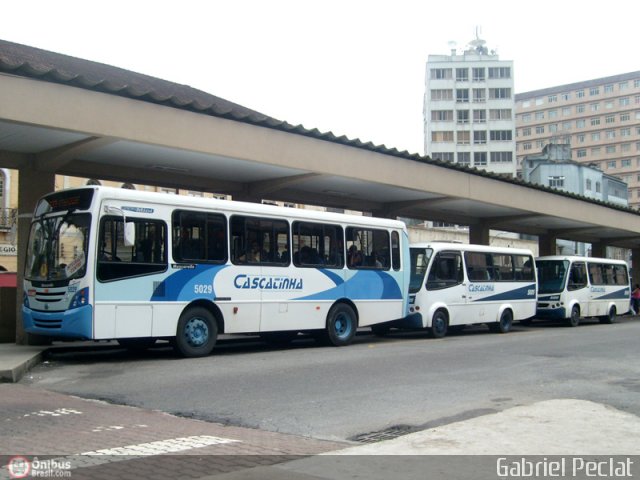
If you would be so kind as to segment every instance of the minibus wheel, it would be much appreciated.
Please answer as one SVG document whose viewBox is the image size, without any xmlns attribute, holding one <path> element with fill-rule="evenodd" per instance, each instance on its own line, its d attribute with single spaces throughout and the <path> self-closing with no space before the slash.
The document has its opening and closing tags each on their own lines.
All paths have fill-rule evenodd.
<svg viewBox="0 0 640 480">
<path fill-rule="evenodd" d="M 568 325 L 571 327 L 576 327 L 579 325 L 580 321 L 580 308 L 576 305 L 575 304 L 572 308 L 570 317 L 567 320 Z"/>
<path fill-rule="evenodd" d="M 513 315 L 510 309 L 505 309 L 502 313 L 499 321 L 489 324 L 490 331 L 497 333 L 506 333 L 510 331 L 512 326 L 513 320 Z"/>
<path fill-rule="evenodd" d="M 599 318 L 600 323 L 608 324 L 612 324 L 616 320 L 616 316 L 617 312 L 615 306 L 611 306 L 608 315 Z"/>
<path fill-rule="evenodd" d="M 326 332 L 326 337 L 329 343 L 335 346 L 345 346 L 351 343 L 356 333 L 357 327 L 357 317 L 355 312 L 348 304 L 340 303 L 333 306 L 330 310 L 327 317 Z"/>
<path fill-rule="evenodd" d="M 447 332 L 448 326 L 448 317 L 445 311 L 441 310 L 437 310 L 434 314 L 432 319 L 431 326 L 429 330 L 432 337 L 437 338 L 441 338 L 445 336 Z"/>
<path fill-rule="evenodd" d="M 208 355 L 212 350 L 217 340 L 218 328 L 214 317 L 210 311 L 202 307 L 194 307 L 188 309 L 183 312 L 178 323 L 175 342 L 175 347 L 180 354 L 185 357 L 199 357 Z"/>
</svg>

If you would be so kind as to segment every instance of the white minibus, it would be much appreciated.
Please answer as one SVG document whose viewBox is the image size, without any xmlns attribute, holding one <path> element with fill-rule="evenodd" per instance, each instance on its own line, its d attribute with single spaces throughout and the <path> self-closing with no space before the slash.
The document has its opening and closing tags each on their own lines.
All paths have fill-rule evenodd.
<svg viewBox="0 0 640 480">
<path fill-rule="evenodd" d="M 545 256 L 536 258 L 538 282 L 538 299 L 536 318 L 564 320 L 570 326 L 574 327 L 579 325 L 581 317 L 598 317 L 602 323 L 612 323 L 618 314 L 623 314 L 629 312 L 630 298 L 630 280 L 626 261 L 600 258 L 573 256 Z"/>
<path fill-rule="evenodd" d="M 510 330 L 513 322 L 527 319 L 535 315 L 536 301 L 536 283 L 533 253 L 527 249 L 505 248 L 467 244 L 431 242 L 411 245 L 411 278 L 409 292 L 410 314 L 401 320 L 371 327 L 375 333 L 383 333 L 391 327 L 428 329 L 433 337 L 444 337 L 449 328 L 473 324 L 487 324 L 491 331 L 505 333 Z"/>
</svg>

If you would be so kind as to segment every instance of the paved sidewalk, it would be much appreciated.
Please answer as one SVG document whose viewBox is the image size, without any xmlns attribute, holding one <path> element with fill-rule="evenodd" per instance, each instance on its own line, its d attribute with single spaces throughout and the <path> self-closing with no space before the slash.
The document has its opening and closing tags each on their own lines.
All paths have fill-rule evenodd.
<svg viewBox="0 0 640 480">
<path fill-rule="evenodd" d="M 44 352 L 50 347 L 46 346 L 29 346 L 19 345 L 12 343 L 0 343 L 0 383 L 6 382 L 13 383 L 17 382 L 33 367 L 40 363 L 44 356 Z"/>
</svg>

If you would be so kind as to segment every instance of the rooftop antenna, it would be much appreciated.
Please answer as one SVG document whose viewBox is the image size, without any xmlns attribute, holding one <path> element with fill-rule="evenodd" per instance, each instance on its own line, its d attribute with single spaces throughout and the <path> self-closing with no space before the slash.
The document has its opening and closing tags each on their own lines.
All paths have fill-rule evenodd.
<svg viewBox="0 0 640 480">
<path fill-rule="evenodd" d="M 480 38 L 481 27 L 476 25 L 475 32 L 475 39 L 469 43 L 473 50 L 480 55 L 489 53 L 487 47 L 485 46 L 486 42 Z"/>
</svg>

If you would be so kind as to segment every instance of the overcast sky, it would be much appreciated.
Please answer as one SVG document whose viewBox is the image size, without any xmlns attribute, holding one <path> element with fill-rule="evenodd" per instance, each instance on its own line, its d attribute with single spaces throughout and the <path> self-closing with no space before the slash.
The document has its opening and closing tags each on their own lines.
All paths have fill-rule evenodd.
<svg viewBox="0 0 640 480">
<path fill-rule="evenodd" d="M 477 25 L 489 49 L 496 49 L 501 60 L 513 60 L 516 93 L 640 70 L 638 19 L 640 15 L 640 1 L 622 0 L 594 4 L 575 0 L 538 0 L 532 3 L 494 0 L 429 1 L 425 0 L 276 0 L 180 1 L 112 0 L 108 2 L 49 0 L 12 0 L 2 2 L 1 39 L 113 65 L 197 88 L 287 122 L 423 154 L 423 121 L 422 116 L 426 61 L 429 54 L 449 54 L 451 40 L 461 49 L 474 38 Z"/>
</svg>

